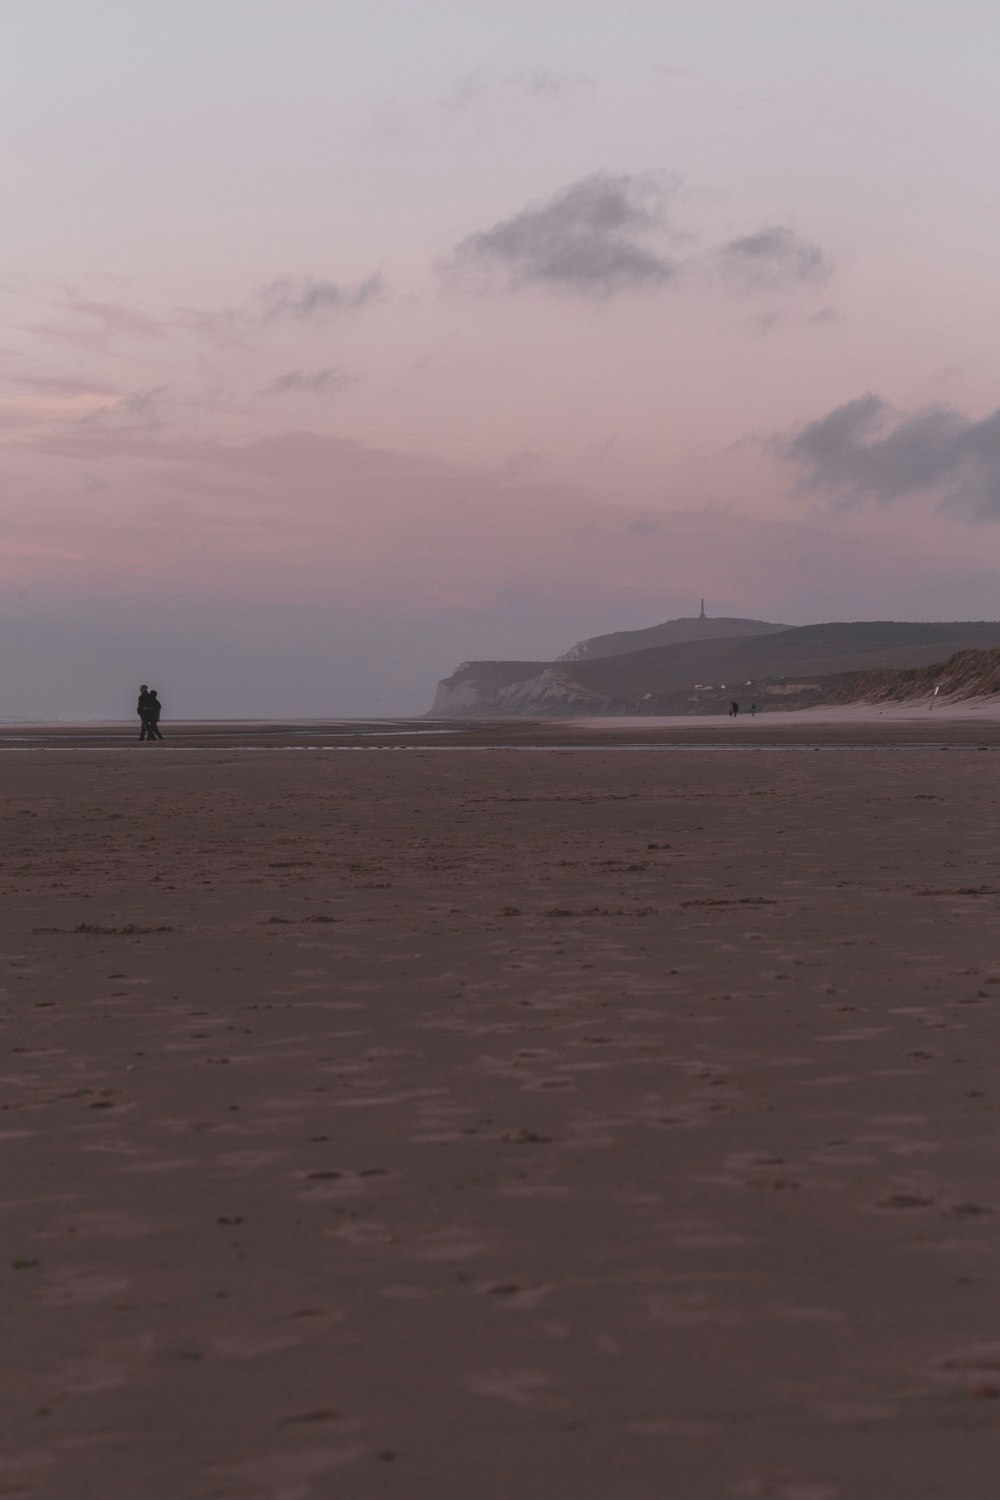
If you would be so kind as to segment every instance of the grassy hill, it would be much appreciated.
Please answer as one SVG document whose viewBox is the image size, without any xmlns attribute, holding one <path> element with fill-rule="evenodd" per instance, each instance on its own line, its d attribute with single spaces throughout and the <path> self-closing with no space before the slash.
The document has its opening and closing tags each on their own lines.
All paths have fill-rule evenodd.
<svg viewBox="0 0 1000 1500">
<path fill-rule="evenodd" d="M 908 702 L 937 695 L 946 701 L 957 702 L 986 697 L 1000 696 L 1000 647 L 983 650 L 968 650 L 957 652 L 946 661 L 907 670 L 886 670 L 855 673 L 832 682 L 826 690 L 822 701 L 830 704 Z"/>
<path fill-rule="evenodd" d="M 586 661 L 627 654 L 656 647 L 688 642 L 771 634 L 788 630 L 786 625 L 733 617 L 697 617 L 680 618 L 642 629 L 600 635 L 577 643 L 559 661 Z"/>
<path fill-rule="evenodd" d="M 788 688 L 789 704 L 816 690 L 822 702 L 833 684 L 820 680 L 852 674 L 893 672 L 944 663 L 957 652 L 1000 649 L 1000 622 L 837 622 L 716 639 L 689 639 L 620 654 L 557 662 L 469 662 L 440 684 L 432 715 L 563 717 L 585 714 L 684 713 L 715 711 L 730 697 L 774 700 Z"/>
</svg>

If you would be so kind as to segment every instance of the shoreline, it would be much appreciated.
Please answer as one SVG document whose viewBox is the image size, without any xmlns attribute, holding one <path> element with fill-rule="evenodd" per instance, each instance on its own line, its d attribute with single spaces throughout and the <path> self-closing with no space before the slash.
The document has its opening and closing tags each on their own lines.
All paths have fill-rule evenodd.
<svg viewBox="0 0 1000 1500">
<path fill-rule="evenodd" d="M 140 742 L 132 721 L 113 724 L 0 726 L 0 751 L 73 748 L 130 751 L 169 756 L 171 751 L 201 748 L 219 751 L 250 749 L 316 750 L 405 748 L 415 753 L 457 749 L 543 749 L 689 747 L 767 748 L 937 745 L 958 747 L 1000 744 L 1000 700 L 991 700 L 976 713 L 948 704 L 924 712 L 910 706 L 817 708 L 731 719 L 723 714 L 710 716 L 553 719 L 361 720 L 266 721 L 163 721 L 164 741 L 151 746 Z"/>
</svg>

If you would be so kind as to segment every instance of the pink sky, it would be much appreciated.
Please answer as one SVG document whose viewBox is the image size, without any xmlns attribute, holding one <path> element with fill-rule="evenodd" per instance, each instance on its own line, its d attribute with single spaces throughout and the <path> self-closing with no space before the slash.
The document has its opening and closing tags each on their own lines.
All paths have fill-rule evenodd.
<svg viewBox="0 0 1000 1500">
<path fill-rule="evenodd" d="M 6 668 L 0 717 L 129 713 L 134 677 L 157 679 L 176 714 L 418 712 L 461 657 L 558 654 L 580 636 L 692 612 L 704 593 L 711 611 L 777 619 L 997 617 L 1000 357 L 995 345 L 997 214 L 991 183 L 1000 132 L 991 73 L 1000 16 L 978 0 L 899 4 L 708 0 L 696 6 L 512 3 L 488 18 L 456 4 L 182 1 L 161 14 L 113 0 L 86 14 L 68 0 L 38 0 L 15 15 L 0 68 L 6 240 L 0 275 L 0 465 Z"/>
</svg>

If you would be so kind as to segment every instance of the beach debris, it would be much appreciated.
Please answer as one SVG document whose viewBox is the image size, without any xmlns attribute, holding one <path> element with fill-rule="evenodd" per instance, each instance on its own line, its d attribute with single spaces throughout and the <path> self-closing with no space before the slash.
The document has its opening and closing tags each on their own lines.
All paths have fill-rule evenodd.
<svg viewBox="0 0 1000 1500">
<path fill-rule="evenodd" d="M 283 1426 L 329 1422 L 339 1421 L 343 1419 L 343 1414 L 335 1408 L 322 1408 L 292 1415 L 280 1419 L 278 1425 Z"/>
<path fill-rule="evenodd" d="M 177 930 L 171 925 L 150 926 L 131 923 L 118 927 L 82 922 L 73 928 L 43 927 L 32 928 L 32 933 L 54 935 L 58 934 L 111 935 L 131 936 L 158 933 L 169 933 Z"/>
<path fill-rule="evenodd" d="M 680 902 L 682 908 L 699 906 L 704 907 L 718 907 L 743 905 L 758 906 L 779 904 L 776 899 L 760 896 L 752 896 L 737 898 L 693 898 Z"/>
</svg>

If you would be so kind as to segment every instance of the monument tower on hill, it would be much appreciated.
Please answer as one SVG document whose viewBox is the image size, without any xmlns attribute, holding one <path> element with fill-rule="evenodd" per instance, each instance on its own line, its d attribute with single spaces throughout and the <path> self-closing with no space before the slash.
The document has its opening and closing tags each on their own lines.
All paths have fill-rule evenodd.
<svg viewBox="0 0 1000 1500">
<path fill-rule="evenodd" d="M 705 608 L 705 602 L 703 596 L 701 600 L 701 605 L 699 619 L 706 619 Z"/>
</svg>

